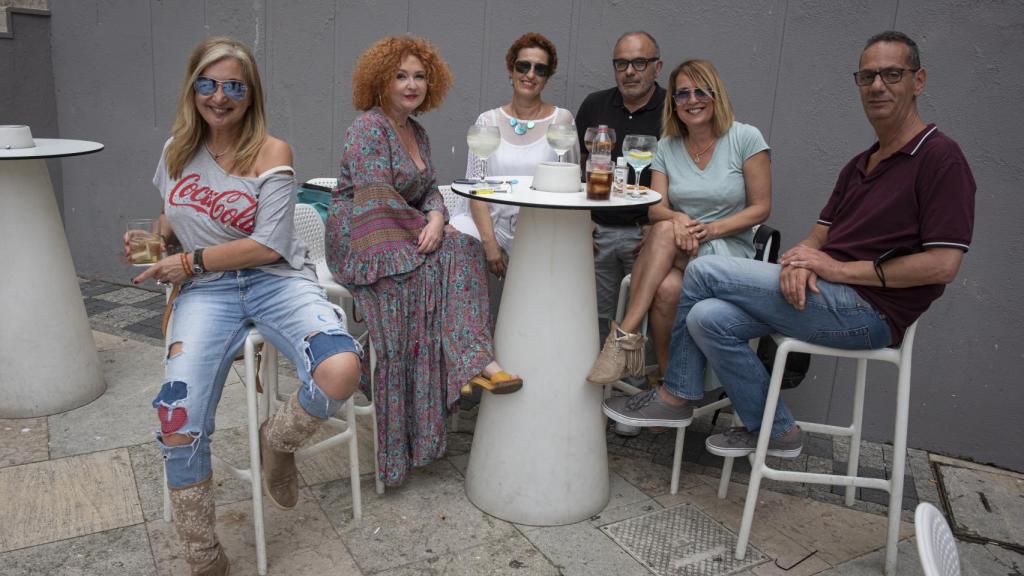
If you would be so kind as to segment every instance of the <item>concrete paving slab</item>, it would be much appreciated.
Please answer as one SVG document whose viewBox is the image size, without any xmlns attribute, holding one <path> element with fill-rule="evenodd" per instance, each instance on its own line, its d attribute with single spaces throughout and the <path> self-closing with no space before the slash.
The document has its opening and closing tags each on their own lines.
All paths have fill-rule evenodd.
<svg viewBox="0 0 1024 576">
<path fill-rule="evenodd" d="M 131 287 L 126 287 L 94 295 L 92 297 L 97 299 L 119 304 L 134 304 L 150 300 L 158 295 L 152 292 Z"/>
<path fill-rule="evenodd" d="M 657 496 L 669 493 L 672 473 L 671 467 L 658 464 L 651 461 L 650 457 L 640 458 L 608 453 L 609 470 L 619 475 L 632 485 L 648 496 Z M 685 464 L 680 475 L 680 489 L 701 484 L 694 474 L 688 472 Z"/>
<path fill-rule="evenodd" d="M 284 574 L 291 576 L 320 576 L 324 574 L 359 575 L 363 573 L 355 563 L 342 541 L 310 493 L 303 488 L 296 509 L 286 511 L 268 505 L 265 509 L 268 572 L 273 575 Z M 243 575 L 256 574 L 256 558 L 251 500 L 217 507 L 217 530 L 218 536 L 231 562 L 231 573 Z M 161 576 L 175 576 L 188 573 L 188 567 L 182 555 L 181 545 L 172 523 L 155 520 L 146 524 L 152 546 L 157 572 Z"/>
<path fill-rule="evenodd" d="M 347 442 L 316 454 L 311 457 L 299 462 L 298 466 L 301 476 L 307 484 L 320 484 L 330 481 L 349 477 L 349 448 Z M 374 451 L 374 433 L 371 417 L 357 417 L 357 434 L 359 454 L 359 465 L 360 475 L 374 474 L 376 469 L 376 461 Z M 333 429 L 323 426 L 306 444 L 312 444 L 327 438 L 336 433 Z"/>
<path fill-rule="evenodd" d="M 917 496 L 919 502 L 928 502 L 934 504 L 939 504 L 938 482 L 934 475 L 934 471 L 929 461 L 927 452 L 915 449 L 908 449 L 907 467 L 911 476 L 912 476 Z"/>
<path fill-rule="evenodd" d="M 828 564 L 835 566 L 885 545 L 886 517 L 804 498 L 760 490 L 751 533 L 751 544 L 784 566 L 789 566 L 813 551 Z M 688 502 L 695 505 L 734 532 L 738 532 L 747 487 L 731 483 L 726 500 L 717 499 L 717 478 L 705 477 L 706 485 L 684 490 L 675 496 L 663 495 L 655 499 L 666 508 Z M 912 524 L 902 524 L 901 535 L 906 538 L 913 534 Z"/>
<path fill-rule="evenodd" d="M 883 573 L 884 549 L 857 557 L 825 571 L 821 572 L 819 576 L 879 576 Z M 900 542 L 898 546 L 897 559 L 897 573 L 901 576 L 923 576 L 924 572 L 920 564 L 914 539 L 908 539 Z M 965 572 L 962 576 L 968 576 Z"/>
<path fill-rule="evenodd" d="M 139 525 L 111 530 L 0 554 L 0 572 L 5 576 L 81 576 L 92 575 L 115 576 L 156 576 L 156 571 L 145 526 Z"/>
<path fill-rule="evenodd" d="M 960 541 L 957 546 L 962 576 L 1016 576 L 1024 573 L 1024 555 L 998 546 L 977 544 Z M 847 562 L 821 573 L 820 576 L 876 576 L 881 573 L 883 560 L 883 550 L 878 550 Z M 924 572 L 921 566 L 915 540 L 910 539 L 900 542 L 898 549 L 897 571 L 900 576 L 923 576 Z"/>
<path fill-rule="evenodd" d="M 950 512 L 950 524 L 956 537 L 992 542 L 1024 550 L 1024 475 L 993 469 L 989 470 L 963 467 L 940 462 L 936 467 Z"/>
<path fill-rule="evenodd" d="M 617 507 L 607 507 L 600 513 L 588 519 L 593 526 L 598 528 L 602 526 L 638 516 L 645 515 L 663 509 L 661 505 L 653 499 L 648 497 L 640 501 Z"/>
<path fill-rule="evenodd" d="M 351 521 L 351 500 L 349 482 L 344 480 L 313 486 L 312 490 L 328 518 L 337 529 L 362 570 L 373 573 L 464 551 L 484 543 L 509 539 L 516 532 L 511 524 L 487 515 L 473 506 L 465 496 L 462 476 L 446 461 L 442 460 L 412 471 L 401 487 L 388 489 L 383 497 L 375 495 L 372 481 L 363 484 L 363 518 L 361 524 Z"/>
<path fill-rule="evenodd" d="M 0 468 L 40 461 L 48 459 L 49 454 L 48 445 L 48 425 L 46 417 L 19 419 L 0 419 Z"/>
<path fill-rule="evenodd" d="M 602 531 L 610 537 L 635 559 L 659 576 L 715 576 L 727 574 L 762 563 L 767 559 L 761 552 L 748 545 L 744 560 L 737 560 L 734 555 L 737 539 L 735 534 L 727 530 L 719 523 L 693 505 L 685 504 L 601 527 Z"/>
<path fill-rule="evenodd" d="M 119 449 L 68 458 L 34 463 L 0 469 L 0 539 L 0 552 L 8 551 L 141 523 L 142 511 L 136 492 L 127 449 Z"/>
<path fill-rule="evenodd" d="M 962 576 L 1000 575 L 1017 576 L 1024 574 L 1024 554 L 995 545 L 984 545 L 960 541 L 957 545 L 961 566 Z"/>
<path fill-rule="evenodd" d="M 75 410 L 49 417 L 50 455 L 55 458 L 146 443 L 153 440 L 158 423 L 151 403 L 163 382 L 163 348 L 127 339 L 115 344 L 111 339 L 117 336 L 104 336 L 98 341 L 105 346 L 99 355 L 107 388 L 105 393 L 90 404 Z M 233 372 L 229 373 L 217 414 L 217 428 L 237 427 L 246 423 L 244 389 Z"/>
<path fill-rule="evenodd" d="M 513 533 L 506 538 L 448 554 L 434 557 L 404 566 L 376 573 L 376 576 L 434 576 L 442 574 L 446 576 L 477 576 L 486 574 L 492 576 L 555 576 L 560 574 L 559 570 L 521 534 Z"/>
<path fill-rule="evenodd" d="M 555 565 L 563 576 L 588 576 L 610 574 L 621 576 L 650 576 L 650 572 L 633 558 L 610 538 L 592 525 L 588 520 L 578 523 L 564 526 L 548 527 L 541 527 L 524 533 L 527 539 Z"/>
</svg>

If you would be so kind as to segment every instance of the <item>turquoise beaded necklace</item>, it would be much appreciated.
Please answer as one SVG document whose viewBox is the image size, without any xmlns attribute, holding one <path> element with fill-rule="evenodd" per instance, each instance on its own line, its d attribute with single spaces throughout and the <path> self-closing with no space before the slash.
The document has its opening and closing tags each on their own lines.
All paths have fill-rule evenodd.
<svg viewBox="0 0 1024 576">
<path fill-rule="evenodd" d="M 514 132 L 518 135 L 523 135 L 530 129 L 534 128 L 536 124 L 534 120 L 526 120 L 528 121 L 519 120 L 513 117 L 510 117 L 509 122 L 513 128 Z"/>
</svg>

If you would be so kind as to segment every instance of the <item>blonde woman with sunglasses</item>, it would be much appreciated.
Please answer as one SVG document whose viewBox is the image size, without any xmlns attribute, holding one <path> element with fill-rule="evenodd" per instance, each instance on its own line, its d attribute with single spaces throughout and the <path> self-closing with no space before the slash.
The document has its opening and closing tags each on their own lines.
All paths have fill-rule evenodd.
<svg viewBox="0 0 1024 576">
<path fill-rule="evenodd" d="M 486 161 L 469 151 L 465 177 L 477 179 L 493 176 L 531 175 L 539 162 L 559 160 L 546 138 L 547 127 L 552 124 L 574 124 L 572 112 L 545 102 L 541 93 L 558 66 L 556 46 L 544 36 L 530 32 L 517 38 L 507 51 L 505 61 L 512 90 L 512 100 L 501 106 L 484 112 L 477 117 L 476 125 L 497 126 L 501 135 L 501 145 Z M 516 227 L 517 206 L 460 199 L 460 203 L 453 211 L 451 223 L 455 228 L 480 240 L 483 245 L 489 271 L 500 279 L 504 277 Z M 579 142 L 566 154 L 566 162 L 579 162 Z M 496 298 L 492 298 L 492 312 L 497 313 Z"/>
<path fill-rule="evenodd" d="M 608 384 L 626 374 L 641 375 L 644 367 L 643 352 L 645 338 L 636 332 L 647 313 L 658 363 L 663 375 L 668 364 L 671 333 L 686 266 L 693 259 L 710 253 L 750 258 L 754 255 L 752 227 L 765 221 L 770 213 L 771 185 L 769 148 L 757 127 L 735 121 L 733 109 L 726 89 L 715 67 L 707 60 L 687 60 L 672 70 L 669 79 L 670 96 L 664 100 L 662 135 L 652 165 L 651 187 L 662 195 L 661 201 L 648 210 L 652 225 L 634 266 L 628 307 L 620 325 L 614 325 L 587 379 L 594 384 Z M 663 401 L 681 402 L 657 387 L 630 399 L 634 402 L 650 401 L 652 394 L 663 394 Z"/>
<path fill-rule="evenodd" d="M 294 453 L 354 392 L 359 381 L 361 350 L 324 296 L 305 245 L 292 228 L 296 182 L 288 143 L 268 135 L 260 77 L 251 50 L 229 37 L 212 37 L 198 44 L 190 57 L 171 137 L 163 149 L 153 181 L 163 199 L 163 215 L 185 251 L 163 258 L 133 280 L 138 283 L 149 278 L 176 284 L 172 320 L 168 329 L 164 382 L 152 402 L 177 531 L 193 575 L 222 576 L 229 573 L 229 562 L 216 536 L 210 438 L 214 431 L 216 410 L 228 371 L 250 328 L 255 327 L 296 366 L 302 385 L 259 430 L 264 486 L 271 502 L 284 509 L 296 507 L 299 496 Z"/>
</svg>

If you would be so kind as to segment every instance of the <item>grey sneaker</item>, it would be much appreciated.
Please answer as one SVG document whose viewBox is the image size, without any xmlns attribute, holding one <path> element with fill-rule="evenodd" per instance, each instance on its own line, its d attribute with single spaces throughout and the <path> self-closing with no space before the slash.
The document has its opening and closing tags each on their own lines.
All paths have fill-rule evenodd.
<svg viewBox="0 0 1024 576">
<path fill-rule="evenodd" d="M 639 427 L 625 424 L 621 422 L 616 422 L 614 428 L 615 435 L 626 437 L 634 437 L 639 435 L 641 431 Z"/>
<path fill-rule="evenodd" d="M 683 406 L 671 406 L 660 399 L 656 389 L 649 389 L 632 396 L 622 396 L 610 398 L 603 402 L 603 411 L 611 420 L 628 425 L 642 427 L 657 426 L 675 428 L 687 427 L 691 422 L 693 415 L 693 407 L 688 403 Z"/>
<path fill-rule="evenodd" d="M 706 447 L 709 452 L 716 455 L 726 457 L 740 457 L 755 453 L 758 438 L 743 426 L 730 428 L 723 433 L 710 436 L 706 440 Z M 802 432 L 798 428 L 798 433 L 790 438 L 771 438 L 766 455 L 784 458 L 797 458 L 802 452 Z"/>
</svg>

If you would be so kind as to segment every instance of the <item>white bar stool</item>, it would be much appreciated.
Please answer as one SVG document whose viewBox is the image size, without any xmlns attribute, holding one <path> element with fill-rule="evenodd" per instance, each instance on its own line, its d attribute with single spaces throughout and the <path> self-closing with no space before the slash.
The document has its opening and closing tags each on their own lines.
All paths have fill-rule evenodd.
<svg viewBox="0 0 1024 576">
<path fill-rule="evenodd" d="M 749 457 L 751 461 L 750 479 L 735 554 L 736 559 L 743 559 L 745 555 L 762 478 L 780 481 L 846 486 L 845 501 L 848 506 L 853 504 L 856 487 L 879 489 L 889 492 L 888 525 L 884 563 L 886 576 L 896 576 L 897 546 L 905 469 L 909 410 L 912 349 L 917 326 L 916 322 L 906 330 L 901 347 L 875 350 L 845 350 L 812 344 L 791 338 L 773 335 L 778 345 L 756 449 Z M 777 470 L 766 465 L 765 461 L 773 421 L 779 397 L 786 358 L 791 351 L 836 357 L 857 359 L 857 365 L 852 423 L 848 426 L 836 426 L 817 423 L 797 422 L 803 431 L 849 437 L 851 441 L 846 475 L 826 474 Z M 868 360 L 884 361 L 896 365 L 898 373 L 893 449 L 893 463 L 890 480 L 857 476 Z M 719 486 L 719 499 L 726 496 L 733 458 L 726 458 Z"/>
<path fill-rule="evenodd" d="M 260 456 L 259 427 L 269 416 L 275 404 L 285 399 L 278 391 L 278 372 L 277 351 L 257 329 L 250 329 L 243 346 L 244 382 L 246 397 L 249 456 L 249 469 L 236 468 L 214 454 L 213 458 L 222 463 L 231 475 L 241 481 L 250 483 L 253 506 L 254 534 L 257 556 L 257 571 L 260 576 L 267 575 L 267 560 L 263 508 L 263 497 Z M 361 495 L 356 414 L 358 408 L 350 397 L 343 406 L 344 418 L 331 417 L 324 425 L 334 429 L 337 433 L 312 445 L 305 446 L 295 453 L 296 463 L 346 441 L 349 448 L 350 479 L 354 521 L 361 521 Z M 163 488 L 163 517 L 169 523 L 173 519 L 165 469 Z M 261 382 L 265 388 L 264 401 L 261 407 L 257 387 L 257 375 L 262 372 Z M 257 366 L 258 348 L 262 344 L 264 361 L 258 371 Z M 341 318 L 343 326 L 347 324 L 344 310 L 334 304 L 335 310 Z"/>
</svg>

